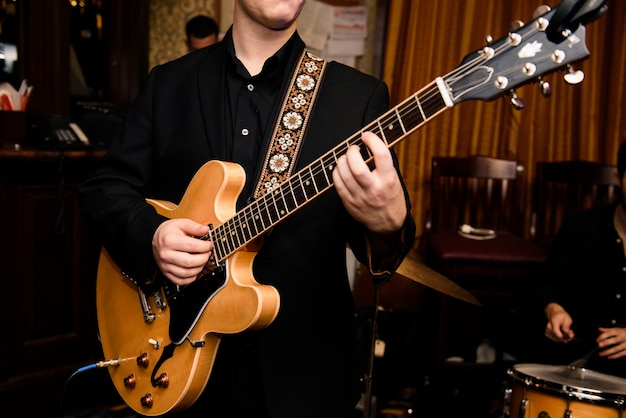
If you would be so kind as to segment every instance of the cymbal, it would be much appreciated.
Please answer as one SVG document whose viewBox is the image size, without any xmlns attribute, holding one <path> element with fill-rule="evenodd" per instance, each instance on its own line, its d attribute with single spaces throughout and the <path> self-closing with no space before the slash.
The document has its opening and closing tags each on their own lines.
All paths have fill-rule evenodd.
<svg viewBox="0 0 626 418">
<path fill-rule="evenodd" d="M 396 271 L 395 275 L 398 275 L 413 281 L 427 286 L 433 289 L 445 294 L 475 305 L 482 305 L 472 294 L 465 290 L 449 279 L 420 262 L 416 260 L 409 254 L 403 261 Z"/>
</svg>

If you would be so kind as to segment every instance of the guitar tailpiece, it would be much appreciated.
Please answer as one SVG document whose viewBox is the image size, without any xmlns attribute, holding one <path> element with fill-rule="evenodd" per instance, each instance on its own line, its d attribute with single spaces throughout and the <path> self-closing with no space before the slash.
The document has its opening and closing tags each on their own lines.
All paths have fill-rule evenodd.
<svg viewBox="0 0 626 418">
<path fill-rule="evenodd" d="M 191 339 L 187 337 L 187 339 L 193 348 L 200 348 L 205 346 L 205 342 L 201 340 L 197 341 L 191 340 Z"/>
</svg>

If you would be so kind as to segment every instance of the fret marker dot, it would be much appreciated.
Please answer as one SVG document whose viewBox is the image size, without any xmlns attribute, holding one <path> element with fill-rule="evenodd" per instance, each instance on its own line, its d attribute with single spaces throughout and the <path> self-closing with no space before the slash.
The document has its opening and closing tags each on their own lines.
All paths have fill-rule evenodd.
<svg viewBox="0 0 626 418">
<path fill-rule="evenodd" d="M 332 164 L 328 166 L 329 171 L 332 171 L 334 167 Z"/>
<path fill-rule="evenodd" d="M 393 130 L 394 129 L 394 125 L 393 124 L 389 124 L 391 125 L 388 125 L 388 130 Z"/>
<path fill-rule="evenodd" d="M 310 181 L 306 181 L 305 183 L 307 186 L 310 185 Z"/>
<path fill-rule="evenodd" d="M 282 210 L 280 211 L 281 215 L 284 215 L 286 213 L 284 212 L 286 211 Z"/>
</svg>

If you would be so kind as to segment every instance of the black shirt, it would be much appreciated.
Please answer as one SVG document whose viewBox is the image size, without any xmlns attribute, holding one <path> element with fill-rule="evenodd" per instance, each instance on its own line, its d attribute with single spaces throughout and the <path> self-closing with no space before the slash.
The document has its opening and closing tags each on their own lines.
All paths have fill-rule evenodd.
<svg viewBox="0 0 626 418">
<path fill-rule="evenodd" d="M 225 102 L 227 114 L 226 132 L 231 141 L 227 141 L 229 160 L 236 162 L 244 168 L 247 177 L 245 187 L 239 196 L 238 208 L 242 207 L 246 202 L 251 200 L 261 166 L 276 120 L 290 77 L 286 77 L 286 72 L 292 72 L 305 45 L 296 32 L 280 50 L 266 61 L 259 75 L 251 76 L 240 60 L 236 57 L 232 36 L 229 32 L 225 37 L 230 58 L 226 64 L 226 73 L 228 92 Z"/>
</svg>

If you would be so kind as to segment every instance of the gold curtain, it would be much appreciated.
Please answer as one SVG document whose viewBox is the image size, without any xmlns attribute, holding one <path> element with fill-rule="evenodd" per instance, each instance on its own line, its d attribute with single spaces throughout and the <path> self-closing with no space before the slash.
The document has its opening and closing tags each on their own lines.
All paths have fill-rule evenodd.
<svg viewBox="0 0 626 418">
<path fill-rule="evenodd" d="M 586 44 L 591 56 L 574 67 L 584 71 L 585 79 L 580 85 L 568 85 L 562 80 L 563 71 L 543 77 L 553 85 L 551 98 L 543 98 L 536 83 L 524 86 L 517 92 L 526 105 L 523 111 L 514 110 L 506 97 L 489 102 L 467 101 L 445 111 L 395 147 L 413 205 L 413 214 L 418 225 L 418 236 L 422 233 L 428 207 L 431 157 L 440 155 L 463 156 L 475 154 L 522 161 L 526 168 L 526 223 L 530 218 L 534 167 L 537 162 L 579 159 L 614 164 L 619 143 L 626 138 L 626 117 L 624 103 L 626 99 L 626 1 L 608 1 L 608 13 L 587 26 Z M 390 0 L 383 77 L 390 87 L 391 104 L 399 103 L 439 76 L 443 76 L 458 66 L 464 56 L 485 46 L 487 34 L 497 39 L 507 34 L 510 23 L 516 20 L 530 21 L 538 4 L 527 0 Z"/>
</svg>

